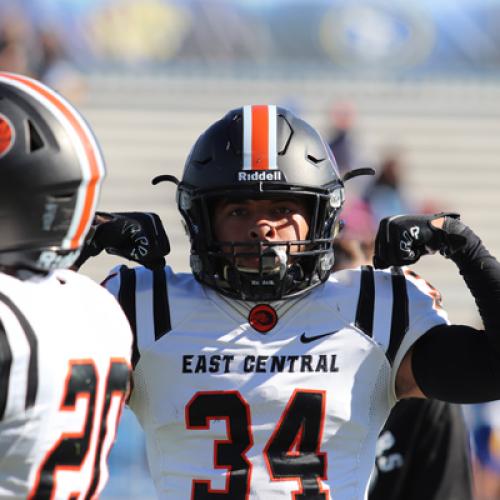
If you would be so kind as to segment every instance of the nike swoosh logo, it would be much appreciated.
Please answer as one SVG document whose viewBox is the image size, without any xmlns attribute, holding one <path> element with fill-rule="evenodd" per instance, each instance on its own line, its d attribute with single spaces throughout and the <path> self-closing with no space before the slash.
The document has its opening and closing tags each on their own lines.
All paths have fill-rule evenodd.
<svg viewBox="0 0 500 500">
<path fill-rule="evenodd" d="M 303 343 L 309 343 L 334 334 L 338 332 L 338 330 L 330 332 L 329 332 L 322 334 L 309 337 L 304 333 L 300 336 L 300 341 Z"/>
</svg>

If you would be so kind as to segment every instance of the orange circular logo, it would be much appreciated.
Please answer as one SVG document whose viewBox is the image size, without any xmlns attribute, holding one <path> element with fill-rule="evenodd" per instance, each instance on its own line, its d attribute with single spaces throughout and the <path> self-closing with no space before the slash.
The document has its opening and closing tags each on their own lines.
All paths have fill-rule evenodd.
<svg viewBox="0 0 500 500">
<path fill-rule="evenodd" d="M 277 324 L 278 318 L 275 309 L 270 306 L 266 304 L 259 304 L 253 307 L 249 313 L 248 320 L 250 325 L 256 330 L 261 333 L 266 333 L 272 329 Z"/>
<path fill-rule="evenodd" d="M 6 154 L 11 148 L 14 142 L 14 130 L 10 122 L 5 116 L 0 114 L 0 158 Z"/>
</svg>

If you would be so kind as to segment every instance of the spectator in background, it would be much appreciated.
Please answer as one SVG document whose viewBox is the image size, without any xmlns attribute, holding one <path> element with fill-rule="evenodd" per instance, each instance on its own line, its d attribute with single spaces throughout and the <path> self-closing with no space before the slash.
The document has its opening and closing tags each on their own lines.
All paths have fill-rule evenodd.
<svg viewBox="0 0 500 500">
<path fill-rule="evenodd" d="M 9 71 L 22 74 L 32 74 L 30 62 L 30 46 L 29 48 L 30 34 L 29 25 L 26 23 L 21 14 L 14 10 L 10 10 L 5 12 L 0 12 L 0 71 Z"/>
<path fill-rule="evenodd" d="M 338 237 L 334 242 L 334 246 L 335 250 L 334 254 L 335 258 L 334 270 L 357 267 L 361 265 L 370 263 L 372 258 L 374 249 L 373 247 L 375 234 L 377 228 L 369 206 L 362 199 L 354 198 L 355 199 L 346 201 L 345 207 L 342 213 L 342 228 Z"/>
<path fill-rule="evenodd" d="M 53 88 L 74 103 L 80 104 L 86 91 L 86 86 L 81 74 L 67 55 L 64 47 L 64 43 L 59 34 L 57 28 L 48 26 L 38 27 L 29 22 L 28 13 L 23 11 L 18 6 L 0 6 L 0 71 L 6 71 L 31 76 Z"/>
<path fill-rule="evenodd" d="M 344 206 L 342 214 L 343 227 L 340 238 L 335 242 L 335 262 L 336 270 L 358 266 L 370 259 L 373 252 L 373 242 L 376 231 L 376 224 L 369 204 L 356 193 L 351 192 Z M 354 128 L 356 113 L 354 105 L 346 101 L 338 101 L 332 105 L 330 112 L 330 131 L 328 137 L 328 143 L 337 163 L 338 170 L 342 177 L 351 170 L 358 167 L 355 157 Z"/>
<path fill-rule="evenodd" d="M 376 176 L 372 183 L 368 186 L 363 196 L 364 200 L 370 208 L 376 223 L 378 223 L 382 218 L 394 215 L 416 211 L 410 202 L 405 196 L 402 188 L 403 172 L 403 165 L 401 152 L 394 150 L 385 154 L 382 160 Z"/>
<path fill-rule="evenodd" d="M 73 102 L 80 103 L 82 100 L 86 91 L 86 86 L 81 74 L 67 55 L 62 41 L 56 30 L 45 28 L 38 33 L 41 53 L 39 62 L 35 70 L 38 78 L 58 91 Z"/>
<path fill-rule="evenodd" d="M 355 167 L 355 150 L 353 136 L 353 126 L 356 116 L 354 106 L 348 102 L 338 102 L 332 106 L 330 115 L 331 129 L 329 135 L 328 143 L 335 157 L 340 174 L 342 175 Z"/>
</svg>

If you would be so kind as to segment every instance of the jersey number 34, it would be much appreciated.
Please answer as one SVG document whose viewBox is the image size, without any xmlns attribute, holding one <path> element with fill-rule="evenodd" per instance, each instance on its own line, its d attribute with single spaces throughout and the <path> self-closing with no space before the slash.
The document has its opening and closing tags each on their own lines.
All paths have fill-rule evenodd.
<svg viewBox="0 0 500 500">
<path fill-rule="evenodd" d="M 320 479 L 326 479 L 326 454 L 320 451 L 325 410 L 325 391 L 295 389 L 283 413 L 263 451 L 265 462 L 272 481 L 297 481 L 300 489 L 292 493 L 295 500 L 313 499 L 318 500 L 328 500 L 329 492 L 322 489 Z M 193 479 L 191 500 L 221 499 L 244 500 L 249 499 L 252 465 L 245 454 L 253 445 L 253 438 L 251 428 L 251 414 L 249 405 L 238 391 L 226 391 L 222 392 L 197 392 L 186 406 L 186 425 L 188 429 L 209 429 L 210 420 L 226 420 L 228 439 L 223 441 L 215 440 L 214 459 L 216 469 L 228 468 L 225 490 L 213 490 L 209 480 Z"/>
</svg>

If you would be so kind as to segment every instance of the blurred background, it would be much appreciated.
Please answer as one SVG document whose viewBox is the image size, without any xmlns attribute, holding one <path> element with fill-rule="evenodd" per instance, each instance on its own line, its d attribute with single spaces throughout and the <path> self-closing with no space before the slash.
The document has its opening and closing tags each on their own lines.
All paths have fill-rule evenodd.
<svg viewBox="0 0 500 500">
<path fill-rule="evenodd" d="M 365 166 L 376 168 L 377 178 L 354 180 L 347 187 L 345 240 L 357 240 L 367 256 L 379 218 L 407 211 L 422 212 L 457 211 L 482 237 L 493 253 L 500 256 L 500 234 L 497 217 L 500 199 L 500 0 L 422 0 L 418 2 L 369 0 L 0 0 L 0 69 L 32 75 L 59 90 L 82 110 L 100 139 L 109 169 L 99 209 L 107 211 L 148 210 L 161 214 L 173 247 L 168 262 L 179 271 L 188 271 L 189 246 L 175 208 L 173 184 L 150 185 L 155 175 L 168 173 L 180 176 L 186 155 L 201 131 L 232 108 L 251 103 L 273 103 L 290 107 L 321 130 L 334 151 L 342 171 Z M 147 498 L 155 496 L 148 478 L 143 440 L 134 417 L 127 409 L 111 457 L 111 480 L 102 498 Z M 441 291 L 452 322 L 479 324 L 473 304 L 453 265 L 441 258 L 427 258 L 415 269 Z M 500 459 L 500 440 L 493 425 L 482 441 L 491 452 L 484 482 L 496 488 Z M 82 271 L 100 281 L 117 260 L 104 255 L 86 264 Z M 490 408 L 475 412 L 474 422 L 491 422 L 498 413 Z"/>
</svg>

